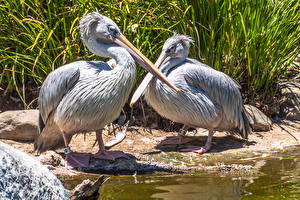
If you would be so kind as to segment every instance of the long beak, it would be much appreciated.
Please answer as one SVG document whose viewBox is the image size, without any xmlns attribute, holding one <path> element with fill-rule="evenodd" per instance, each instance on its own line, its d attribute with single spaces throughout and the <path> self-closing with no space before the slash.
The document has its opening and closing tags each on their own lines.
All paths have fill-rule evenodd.
<svg viewBox="0 0 300 200">
<path fill-rule="evenodd" d="M 130 107 L 134 106 L 133 105 L 140 97 L 144 92 L 146 88 L 152 79 L 153 77 L 154 76 L 150 73 L 148 73 L 134 93 L 130 102 Z M 167 54 L 163 53 L 162 53 L 157 60 L 155 64 L 159 69 L 160 67 L 167 57 Z"/>
<path fill-rule="evenodd" d="M 168 55 L 164 52 L 162 52 L 159 57 L 155 63 L 155 67 L 156 65 L 159 69 L 160 68 L 162 64 L 163 64 L 165 60 L 170 60 L 166 58 L 168 58 Z"/>
<path fill-rule="evenodd" d="M 115 43 L 122 47 L 127 49 L 142 67 L 143 67 L 154 75 L 158 77 L 158 79 L 159 79 L 164 82 L 170 87 L 179 93 L 180 93 L 180 90 L 167 80 L 166 76 L 163 74 L 161 72 L 152 62 L 148 59 L 135 47 L 130 43 L 124 35 L 120 34 L 115 40 Z"/>
<path fill-rule="evenodd" d="M 151 73 L 147 73 L 146 77 L 143 80 L 139 86 L 136 90 L 131 99 L 130 103 L 130 107 L 132 107 L 134 103 L 138 100 L 143 93 L 146 88 L 150 82 L 152 80 L 153 76 Z"/>
</svg>

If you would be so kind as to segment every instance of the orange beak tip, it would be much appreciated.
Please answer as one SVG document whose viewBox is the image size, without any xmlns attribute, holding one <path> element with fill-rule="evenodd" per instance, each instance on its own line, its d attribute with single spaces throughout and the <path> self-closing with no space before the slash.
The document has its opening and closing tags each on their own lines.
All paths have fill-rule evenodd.
<svg viewBox="0 0 300 200">
<path fill-rule="evenodd" d="M 180 95 L 181 91 L 182 90 L 178 89 L 177 90 L 178 95 Z"/>
</svg>

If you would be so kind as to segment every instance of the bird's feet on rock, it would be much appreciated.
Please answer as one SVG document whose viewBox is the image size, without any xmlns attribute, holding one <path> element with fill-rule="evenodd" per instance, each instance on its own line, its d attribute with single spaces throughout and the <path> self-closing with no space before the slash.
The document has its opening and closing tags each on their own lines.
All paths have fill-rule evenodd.
<svg viewBox="0 0 300 200">
<path fill-rule="evenodd" d="M 89 167 L 89 163 L 91 155 L 88 153 L 81 153 L 71 152 L 66 155 L 65 163 L 65 167 L 68 169 L 80 168 L 79 167 L 85 168 Z"/>
<path fill-rule="evenodd" d="M 187 146 L 179 151 L 184 152 L 192 152 L 202 154 L 207 152 L 208 150 L 209 152 L 210 147 L 206 145 L 204 147 L 196 146 L 188 145 L 190 146 Z"/>
<path fill-rule="evenodd" d="M 93 155 L 94 158 L 100 159 L 104 160 L 115 161 L 115 159 L 120 158 L 124 158 L 128 159 L 128 157 L 124 152 L 120 151 L 104 151 L 100 152 L 100 150 L 98 153 Z"/>
</svg>

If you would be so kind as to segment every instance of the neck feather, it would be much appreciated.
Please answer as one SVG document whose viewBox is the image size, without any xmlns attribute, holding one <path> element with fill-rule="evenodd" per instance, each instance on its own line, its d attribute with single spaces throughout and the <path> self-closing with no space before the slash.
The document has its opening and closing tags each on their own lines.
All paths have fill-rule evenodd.
<svg viewBox="0 0 300 200">
<path fill-rule="evenodd" d="M 160 68 L 161 71 L 166 74 L 169 70 L 178 65 L 182 63 L 183 63 L 186 58 L 180 58 L 182 57 L 178 58 L 171 59 L 162 65 Z"/>
<path fill-rule="evenodd" d="M 111 58 L 116 61 L 116 65 L 110 72 L 108 81 L 111 89 L 111 91 L 115 91 L 115 88 L 123 88 L 121 91 L 120 96 L 125 97 L 123 98 L 127 97 L 133 85 L 136 73 L 136 68 L 135 61 L 127 50 L 121 47 L 114 44 L 106 44 L 98 42 L 97 40 L 92 38 L 86 41 L 85 44 L 90 51 L 96 55 L 102 57 Z M 121 93 L 125 93 L 122 96 Z"/>
<path fill-rule="evenodd" d="M 135 61 L 127 50 L 113 43 L 107 44 L 101 43 L 95 38 L 89 38 L 85 43 L 85 44 L 90 51 L 96 55 L 107 58 L 113 58 L 116 62 L 116 68 L 135 68 Z"/>
</svg>

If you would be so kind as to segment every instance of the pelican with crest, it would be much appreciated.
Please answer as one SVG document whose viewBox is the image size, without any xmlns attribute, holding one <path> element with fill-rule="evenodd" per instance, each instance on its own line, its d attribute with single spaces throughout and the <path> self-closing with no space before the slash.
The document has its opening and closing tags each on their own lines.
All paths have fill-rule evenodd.
<svg viewBox="0 0 300 200">
<path fill-rule="evenodd" d="M 107 151 L 104 146 L 102 136 L 102 129 L 118 117 L 124 105 L 128 98 L 134 82 L 136 74 L 135 60 L 148 71 L 152 73 L 175 90 L 179 91 L 175 86 L 168 82 L 165 76 L 137 49 L 122 35 L 116 23 L 110 19 L 96 12 L 92 12 L 83 16 L 79 23 L 79 28 L 82 40 L 86 47 L 93 53 L 101 57 L 109 58 L 113 58 L 113 68 L 108 63 L 100 61 L 78 61 L 62 66 L 50 73 L 44 82 L 40 90 L 38 103 L 39 105 L 39 136 L 35 142 L 35 149 L 39 152 L 43 152 L 49 149 L 56 149 L 60 147 L 65 147 L 67 168 L 83 167 L 87 167 L 89 163 L 90 154 L 72 152 L 69 146 L 69 142 L 74 134 L 96 131 L 96 136 L 99 146 L 99 152 L 92 156 L 96 158 L 101 159 L 114 160 L 120 157 L 127 157 L 122 151 Z"/>
<path fill-rule="evenodd" d="M 190 45 L 193 41 L 192 38 L 184 35 L 175 34 L 166 41 L 163 46 L 162 51 L 155 65 L 167 76 L 168 80 L 181 90 L 181 95 L 178 95 L 167 87 L 166 84 L 155 78 L 152 79 L 152 75 L 148 73 L 134 94 L 130 103 L 131 107 L 143 93 L 146 101 L 157 112 L 162 116 L 176 122 L 184 124 L 183 128 L 179 132 L 180 135 L 184 136 L 189 127 L 196 128 L 203 128 L 208 129 L 209 133 L 205 146 L 190 146 L 182 151 L 191 151 L 199 153 L 207 152 L 210 148 L 213 135 L 215 131 L 225 131 L 237 133 L 243 138 L 247 139 L 248 135 L 251 131 L 251 129 L 248 116 L 244 107 L 238 84 L 232 79 L 224 73 L 217 71 L 210 67 L 194 59 L 188 58 Z M 182 138 L 180 137 L 172 142 L 179 144 Z"/>
</svg>

